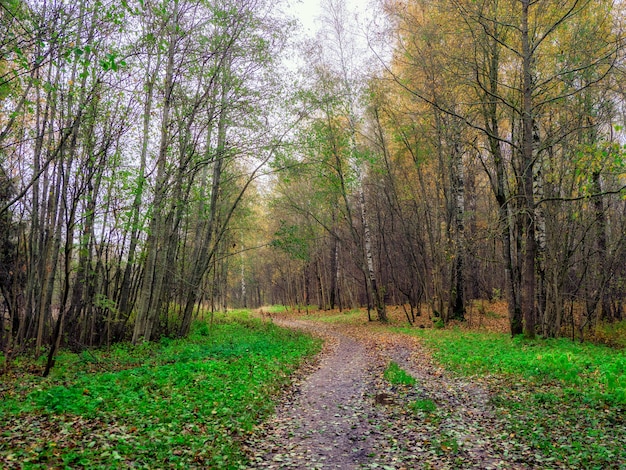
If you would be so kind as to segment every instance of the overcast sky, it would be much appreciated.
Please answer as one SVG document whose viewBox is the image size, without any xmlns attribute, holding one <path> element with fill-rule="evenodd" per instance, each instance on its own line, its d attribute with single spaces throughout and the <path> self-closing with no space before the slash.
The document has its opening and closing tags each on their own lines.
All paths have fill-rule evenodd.
<svg viewBox="0 0 626 470">
<path fill-rule="evenodd" d="M 351 49 L 356 53 L 351 59 L 362 63 L 361 65 L 353 64 L 355 68 L 364 71 L 377 61 L 369 47 L 366 31 L 376 15 L 375 11 L 377 8 L 373 6 L 373 0 L 344 0 L 346 7 L 346 15 L 348 35 L 346 39 L 352 42 Z M 313 38 L 322 27 L 321 17 L 323 13 L 321 4 L 325 4 L 329 0 L 286 0 L 285 12 L 290 16 L 295 17 L 302 25 L 298 37 L 293 37 L 298 43 L 298 39 Z M 297 58 L 293 56 L 287 61 L 295 65 L 302 65 L 302 58 L 306 63 L 306 57 Z M 363 67 L 367 63 L 371 65 L 367 67 Z"/>
<path fill-rule="evenodd" d="M 322 13 L 322 9 L 320 5 L 323 0 L 287 0 L 288 6 L 287 11 L 297 18 L 303 25 L 305 33 L 311 36 L 319 29 L 320 25 L 319 17 Z M 348 13 L 351 16 L 356 13 L 362 21 L 367 18 L 369 9 L 367 6 L 369 0 L 345 0 Z"/>
<path fill-rule="evenodd" d="M 301 22 L 304 27 L 304 32 L 308 35 L 314 35 L 315 31 L 319 28 L 319 22 L 317 25 L 316 22 L 321 13 L 320 0 L 290 0 L 289 3 L 291 7 L 289 11 Z"/>
</svg>

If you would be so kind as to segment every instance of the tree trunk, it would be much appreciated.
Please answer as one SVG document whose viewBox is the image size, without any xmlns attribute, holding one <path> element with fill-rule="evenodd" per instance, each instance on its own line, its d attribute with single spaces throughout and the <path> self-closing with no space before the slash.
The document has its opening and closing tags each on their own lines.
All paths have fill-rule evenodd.
<svg viewBox="0 0 626 470">
<path fill-rule="evenodd" d="M 453 146 L 451 171 L 452 193 L 454 204 L 454 243 L 455 253 L 453 261 L 452 277 L 453 283 L 450 310 L 452 319 L 463 321 L 465 318 L 465 261 L 466 255 L 465 232 L 465 222 L 464 224 L 465 210 L 464 169 L 462 155 L 459 143 L 455 142 Z"/>
<path fill-rule="evenodd" d="M 146 263 L 142 283 L 137 315 L 133 333 L 132 341 L 134 345 L 141 339 L 149 341 L 152 328 L 160 312 L 161 289 L 163 278 L 163 271 L 166 267 L 168 241 L 166 231 L 167 227 L 166 198 L 168 179 L 166 166 L 170 136 L 170 116 L 172 105 L 172 96 L 174 88 L 174 73 L 176 42 L 175 32 L 171 31 L 169 41 L 166 71 L 164 82 L 164 96 L 158 157 L 155 195 L 153 205 L 153 215 L 151 220 L 150 231 L 146 247 Z M 171 16 L 176 19 L 176 13 Z"/>
<path fill-rule="evenodd" d="M 522 0 L 522 23 L 521 27 L 522 41 L 522 135 L 520 168 L 522 196 L 520 200 L 521 204 L 520 222 L 523 233 L 522 286 L 522 302 L 524 329 L 524 335 L 532 339 L 535 335 L 536 319 L 535 293 L 536 281 L 536 272 L 535 267 L 537 251 L 535 234 L 533 180 L 534 157 L 533 126 L 534 122 L 533 111 L 533 68 L 532 63 L 533 55 L 531 48 L 529 29 L 529 8 L 532 0 Z"/>
<path fill-rule="evenodd" d="M 377 316 L 379 321 L 386 323 L 388 320 L 386 312 L 386 308 L 384 298 L 384 294 L 381 290 L 378 284 L 378 280 L 374 268 L 372 251 L 371 234 L 367 217 L 365 202 L 365 194 L 361 183 L 359 191 L 359 195 L 361 210 L 361 220 L 363 228 L 364 248 L 367 270 L 369 283 L 371 288 L 373 302 L 377 312 Z"/>
</svg>

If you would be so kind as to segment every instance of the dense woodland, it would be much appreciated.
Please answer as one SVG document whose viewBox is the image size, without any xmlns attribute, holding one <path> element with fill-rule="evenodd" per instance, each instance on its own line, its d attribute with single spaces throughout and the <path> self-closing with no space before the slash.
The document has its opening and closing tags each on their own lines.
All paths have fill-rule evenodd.
<svg viewBox="0 0 626 470">
<path fill-rule="evenodd" d="M 375 4 L 377 23 L 355 22 L 340 0 L 327 0 L 321 31 L 314 40 L 295 41 L 297 25 L 285 13 L 280 0 L 44 0 L 0 0 L 0 348 L 8 358 L 23 351 L 64 346 L 77 348 L 187 334 L 198 312 L 276 304 L 344 309 L 367 305 L 373 319 L 385 321 L 387 305 L 405 305 L 408 321 L 425 314 L 444 322 L 462 319 L 475 299 L 507 300 L 512 335 L 579 336 L 598 322 L 623 320 L 626 289 L 626 175 L 623 5 L 609 0 L 390 0 Z M 352 36 L 367 37 L 367 47 L 358 46 Z M 302 60 L 299 71 L 292 61 L 298 49 Z"/>
</svg>

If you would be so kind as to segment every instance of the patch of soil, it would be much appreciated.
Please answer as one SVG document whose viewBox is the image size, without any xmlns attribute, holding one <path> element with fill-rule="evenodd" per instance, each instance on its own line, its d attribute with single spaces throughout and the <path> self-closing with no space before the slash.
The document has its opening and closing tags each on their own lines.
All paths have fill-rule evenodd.
<svg viewBox="0 0 626 470">
<path fill-rule="evenodd" d="M 451 376 L 435 364 L 416 338 L 388 332 L 374 334 L 365 327 L 276 318 L 275 322 L 286 327 L 302 329 L 321 336 L 326 340 L 324 349 L 317 363 L 294 383 L 277 408 L 275 416 L 259 429 L 246 445 L 252 468 L 275 469 L 331 469 L 382 468 L 387 469 L 446 468 L 538 468 L 532 452 L 507 433 L 505 421 L 497 416 L 490 402 L 489 391 L 480 384 Z M 418 380 L 414 386 L 393 386 L 383 379 L 383 372 L 391 359 Z"/>
</svg>

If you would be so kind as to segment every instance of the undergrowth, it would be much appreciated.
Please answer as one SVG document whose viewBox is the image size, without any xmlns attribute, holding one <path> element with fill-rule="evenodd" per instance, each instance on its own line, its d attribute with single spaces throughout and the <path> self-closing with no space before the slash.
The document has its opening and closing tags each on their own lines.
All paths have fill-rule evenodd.
<svg viewBox="0 0 626 470">
<path fill-rule="evenodd" d="M 384 377 L 390 384 L 395 385 L 405 385 L 410 386 L 415 385 L 416 381 L 414 377 L 413 377 L 404 370 L 395 362 L 391 361 L 388 365 L 384 372 Z"/>
<path fill-rule="evenodd" d="M 432 413 L 436 411 L 437 407 L 434 401 L 430 399 L 417 399 L 409 403 L 409 407 L 413 412 L 417 413 L 421 412 L 428 413 Z"/>
<path fill-rule="evenodd" d="M 289 313 L 290 309 L 286 306 L 278 304 L 277 304 L 269 306 L 263 307 L 263 310 L 271 314 L 280 313 Z"/>
<path fill-rule="evenodd" d="M 620 322 L 602 323 L 597 325 L 595 329 L 593 340 L 608 345 L 622 348 L 626 348 L 626 320 Z"/>
<path fill-rule="evenodd" d="M 216 316 L 211 327 L 204 323 L 197 323 L 188 339 L 169 339 L 138 345 L 120 344 L 104 350 L 73 354 L 65 352 L 59 355 L 51 376 L 47 379 L 23 373 L 3 377 L 0 386 L 0 468 L 190 468 L 246 468 L 241 442 L 273 408 L 273 397 L 305 356 L 315 353 L 319 348 L 319 341 L 251 318 L 245 311 L 230 316 Z"/>
<path fill-rule="evenodd" d="M 512 436 L 523 440 L 543 455 L 547 466 L 552 462 L 574 468 L 612 468 L 626 465 L 626 351 L 590 344 L 575 343 L 567 339 L 539 339 L 530 341 L 520 338 L 511 339 L 507 335 L 469 332 L 460 330 L 425 330 L 403 329 L 402 331 L 421 336 L 439 362 L 460 374 L 474 376 L 490 385 L 494 394 L 493 402 L 499 414 L 507 418 Z"/>
</svg>

